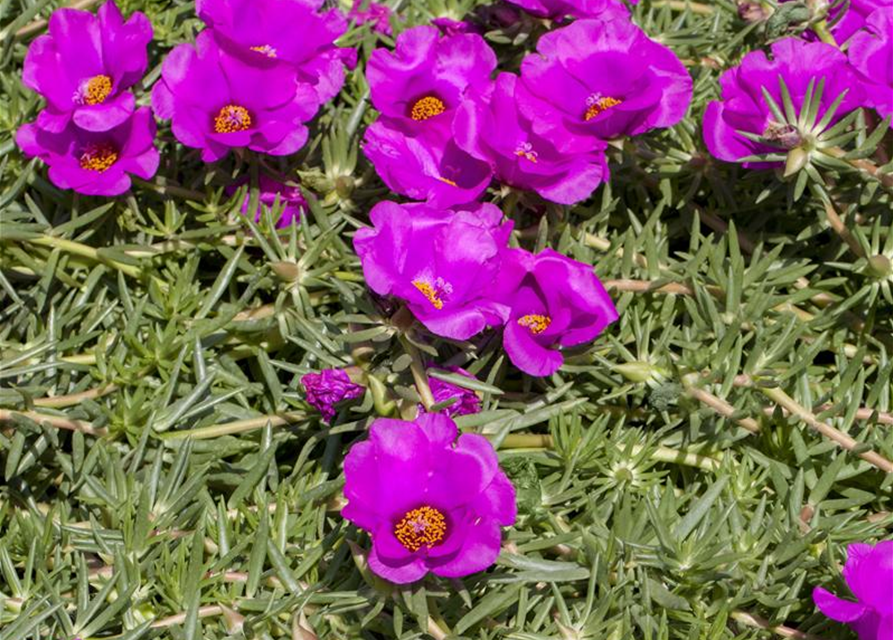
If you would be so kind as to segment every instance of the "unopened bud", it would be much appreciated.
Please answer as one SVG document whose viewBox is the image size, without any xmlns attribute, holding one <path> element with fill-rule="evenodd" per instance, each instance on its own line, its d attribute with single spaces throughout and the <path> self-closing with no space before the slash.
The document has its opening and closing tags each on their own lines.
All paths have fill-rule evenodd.
<svg viewBox="0 0 893 640">
<path fill-rule="evenodd" d="M 301 269 L 295 262 L 289 260 L 285 261 L 278 261 L 269 263 L 271 268 L 282 281 L 290 283 L 298 282 L 301 278 Z"/>
<path fill-rule="evenodd" d="M 872 275 L 878 278 L 884 278 L 893 275 L 893 265 L 888 257 L 884 255 L 879 254 L 873 256 L 868 259 L 868 272 Z"/>
</svg>

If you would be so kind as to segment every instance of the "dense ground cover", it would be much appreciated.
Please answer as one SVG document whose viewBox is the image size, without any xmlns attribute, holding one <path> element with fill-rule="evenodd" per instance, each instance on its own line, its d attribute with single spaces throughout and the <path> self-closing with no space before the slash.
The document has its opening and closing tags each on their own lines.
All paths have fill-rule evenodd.
<svg viewBox="0 0 893 640">
<path fill-rule="evenodd" d="M 611 178 L 572 207 L 494 184 L 482 197 L 514 220 L 513 246 L 553 250 L 595 267 L 620 316 L 595 341 L 565 351 L 563 368 L 543 378 L 524 374 L 508 360 L 495 331 L 467 341 L 438 339 L 369 291 L 352 239 L 378 201 L 395 199 L 360 149 L 365 130 L 376 119 L 364 73 L 371 51 L 395 43 L 378 23 L 353 24 L 338 43 L 359 53 L 341 91 L 309 123 L 309 140 L 298 152 L 279 157 L 232 152 L 209 164 L 159 123 L 160 169 L 117 197 L 81 195 L 54 187 L 43 164 L 16 148 L 15 131 L 36 118 L 43 101 L 22 84 L 23 59 L 55 3 L 15 0 L 0 4 L 0 355 L 0 638 L 447 638 L 577 639 L 852 638 L 854 632 L 818 613 L 811 596 L 816 585 L 851 599 L 841 572 L 848 543 L 891 539 L 893 471 L 893 220 L 890 134 L 872 109 L 856 110 L 824 152 L 775 151 L 788 168 L 749 169 L 711 157 L 703 140 L 704 109 L 720 96 L 719 74 L 786 34 L 827 35 L 825 19 L 803 4 L 643 2 L 632 7 L 633 21 L 679 57 L 692 79 L 692 104 L 679 124 L 615 142 L 605 150 Z M 376 577 L 368 567 L 369 536 L 342 517 L 345 455 L 379 414 L 411 417 L 429 385 L 420 362 L 461 366 L 476 378 L 445 377 L 478 392 L 483 411 L 457 417 L 460 429 L 489 437 L 517 494 L 518 520 L 503 531 L 502 553 L 492 569 L 454 580 L 434 577 L 398 587 Z M 392 35 L 439 17 L 467 18 L 483 32 L 503 71 L 515 71 L 553 24 L 510 7 L 438 0 L 394 3 Z M 147 74 L 132 87 L 138 106 L 148 106 L 164 55 L 202 30 L 192 2 L 121 0 L 123 15 L 142 10 L 154 26 Z M 305 400 L 303 374 L 348 366 L 369 389 L 327 422 Z M 283 203 L 273 200 L 258 223 L 239 214 L 245 197 L 256 199 L 265 174 L 300 183 L 307 203 L 300 224 L 274 228 Z"/>
</svg>

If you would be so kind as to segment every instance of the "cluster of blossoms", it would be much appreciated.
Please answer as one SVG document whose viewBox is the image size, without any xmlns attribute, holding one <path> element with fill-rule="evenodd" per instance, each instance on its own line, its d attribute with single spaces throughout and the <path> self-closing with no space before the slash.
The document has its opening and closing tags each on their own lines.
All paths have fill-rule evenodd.
<svg viewBox="0 0 893 640">
<path fill-rule="evenodd" d="M 368 286 L 377 293 L 401 298 L 416 318 L 432 333 L 452 340 L 468 340 L 488 327 L 504 327 L 504 346 L 511 361 L 524 372 L 537 376 L 552 375 L 561 365 L 564 359 L 559 349 L 590 341 L 618 317 L 613 303 L 591 267 L 548 249 L 535 255 L 524 250 L 507 248 L 513 222 L 504 222 L 500 208 L 489 204 L 476 204 L 447 210 L 422 203 L 404 204 L 380 202 L 369 213 L 374 227 L 358 230 L 354 242 Z"/>
<path fill-rule="evenodd" d="M 364 151 L 385 183 L 395 192 L 438 208 L 470 203 L 478 199 L 494 177 L 503 185 L 535 192 L 547 200 L 569 205 L 585 199 L 609 176 L 605 153 L 608 141 L 671 126 L 684 116 L 691 101 L 692 83 L 686 69 L 670 49 L 654 41 L 635 25 L 621 2 L 586 2 L 585 18 L 542 36 L 536 50 L 522 61 L 521 74 L 496 73 L 497 59 L 481 35 L 427 26 L 411 28 L 398 36 L 394 52 L 380 48 L 372 53 L 366 70 L 372 102 L 381 115 L 366 131 Z M 555 12 L 568 13 L 567 9 L 551 7 Z"/>
<path fill-rule="evenodd" d="M 109 0 L 96 14 L 73 9 L 60 9 L 51 16 L 47 34 L 35 39 L 25 59 L 23 78 L 24 84 L 45 97 L 46 105 L 34 123 L 23 125 L 16 134 L 17 144 L 27 155 L 37 157 L 49 165 L 49 177 L 56 186 L 90 195 L 120 195 L 131 187 L 131 174 L 147 179 L 155 175 L 160 157 L 154 145 L 155 123 L 148 107 L 137 108 L 134 96 L 129 89 L 142 78 L 148 65 L 147 46 L 153 35 L 151 24 L 144 14 L 136 12 L 125 22 L 115 3 Z"/>
</svg>

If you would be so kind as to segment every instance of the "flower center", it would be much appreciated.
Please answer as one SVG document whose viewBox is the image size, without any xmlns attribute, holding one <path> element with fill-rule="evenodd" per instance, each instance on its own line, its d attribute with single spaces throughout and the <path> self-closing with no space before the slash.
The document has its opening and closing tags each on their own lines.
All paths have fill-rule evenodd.
<svg viewBox="0 0 893 640">
<path fill-rule="evenodd" d="M 537 152 L 533 150 L 532 144 L 528 142 L 523 142 L 518 145 L 514 152 L 516 156 L 524 158 L 533 163 L 537 163 L 538 157 Z"/>
<path fill-rule="evenodd" d="M 446 110 L 446 105 L 442 100 L 434 96 L 429 95 L 418 99 L 412 106 L 410 112 L 410 117 L 416 121 L 423 121 L 441 114 Z"/>
<path fill-rule="evenodd" d="M 80 167 L 86 170 L 102 173 L 111 167 L 118 159 L 118 152 L 109 144 L 102 143 L 100 144 L 91 144 L 84 149 L 79 158 Z"/>
<path fill-rule="evenodd" d="M 527 314 L 517 320 L 518 325 L 529 329 L 532 334 L 540 334 L 546 330 L 550 325 L 552 321 L 551 317 L 538 314 Z"/>
<path fill-rule="evenodd" d="M 442 278 L 439 277 L 434 280 L 433 285 L 427 278 L 420 278 L 413 281 L 412 283 L 425 297 L 432 305 L 436 310 L 441 310 L 444 305 L 444 298 L 447 298 L 453 291 L 452 286 Z"/>
<path fill-rule="evenodd" d="M 605 111 L 615 106 L 622 104 L 622 100 L 612 97 L 599 94 L 593 94 L 586 100 L 587 108 L 584 115 L 584 121 L 589 121 Z"/>
<path fill-rule="evenodd" d="M 277 58 L 277 52 L 275 48 L 270 45 L 266 44 L 262 45 L 250 47 L 250 50 L 257 52 L 270 58 Z"/>
<path fill-rule="evenodd" d="M 425 505 L 407 512 L 404 516 L 394 527 L 394 535 L 408 551 L 414 552 L 423 547 L 430 548 L 442 542 L 447 532 L 447 525 L 445 515 L 436 508 Z"/>
<path fill-rule="evenodd" d="M 437 181 L 438 180 L 454 187 L 458 186 L 456 182 L 447 178 L 441 177 L 437 177 Z"/>
<path fill-rule="evenodd" d="M 230 104 L 221 108 L 214 120 L 214 130 L 218 133 L 229 133 L 243 131 L 251 127 L 252 123 L 252 119 L 247 109 L 239 105 Z"/>
<path fill-rule="evenodd" d="M 88 80 L 82 85 L 78 101 L 84 104 L 91 105 L 102 104 L 112 92 L 112 79 L 106 75 L 96 75 Z"/>
</svg>

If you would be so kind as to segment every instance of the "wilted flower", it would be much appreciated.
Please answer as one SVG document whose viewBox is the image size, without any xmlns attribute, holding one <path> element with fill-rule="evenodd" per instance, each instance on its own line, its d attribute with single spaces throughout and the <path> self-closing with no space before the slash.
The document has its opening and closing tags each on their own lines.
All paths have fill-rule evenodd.
<svg viewBox="0 0 893 640">
<path fill-rule="evenodd" d="M 893 115 L 893 8 L 877 10 L 868 17 L 864 30 L 857 33 L 850 42 L 847 53 L 850 62 L 860 75 L 865 91 L 865 103 L 873 108 L 883 117 Z"/>
<path fill-rule="evenodd" d="M 371 24 L 373 32 L 391 35 L 392 31 L 390 23 L 391 10 L 387 6 L 371 0 L 354 0 L 354 1 L 347 18 L 355 20 L 358 25 Z"/>
<path fill-rule="evenodd" d="M 200 18 L 211 27 L 215 38 L 230 50 L 256 64 L 271 66 L 284 63 L 293 67 L 299 82 L 313 84 L 321 103 L 329 100 L 337 94 L 344 82 L 344 64 L 351 66 L 355 59 L 355 50 L 337 48 L 334 43 L 347 30 L 348 22 L 338 8 L 322 11 L 322 0 L 197 0 L 196 10 Z"/>
<path fill-rule="evenodd" d="M 628 13 L 621 0 L 506 0 L 510 3 L 522 8 L 527 12 L 535 16 L 543 18 L 558 19 L 570 16 L 577 18 L 586 18 L 615 16 L 628 17 Z M 639 0 L 630 0 L 632 4 L 636 4 Z"/>
<path fill-rule="evenodd" d="M 147 45 L 152 39 L 152 28 L 147 16 L 137 11 L 125 23 L 115 3 L 110 0 L 101 7 L 96 15 L 86 11 L 65 8 L 54 11 L 49 20 L 48 34 L 38 37 L 31 45 L 24 62 L 23 83 L 47 98 L 47 107 L 38 115 L 37 126 L 59 134 L 72 119 L 78 127 L 92 131 L 106 131 L 123 123 L 135 110 L 134 96 L 126 90 L 141 78 L 147 67 Z"/>
<path fill-rule="evenodd" d="M 504 348 L 511 361 L 522 371 L 535 376 L 551 375 L 563 364 L 563 357 L 559 349 L 581 344 L 592 340 L 619 317 L 610 297 L 590 266 L 566 257 L 548 248 L 535 255 L 521 249 L 513 249 L 506 252 L 495 289 L 495 298 L 510 308 L 504 331 Z"/>
<path fill-rule="evenodd" d="M 318 107 L 318 98 L 313 86 L 298 81 L 294 69 L 285 65 L 261 66 L 248 63 L 222 49 L 215 41 L 209 29 L 197 36 L 195 46 L 183 43 L 172 50 L 163 63 L 161 80 L 154 86 L 151 102 L 159 118 L 172 120 L 172 130 L 176 138 L 185 145 L 202 150 L 202 159 L 207 162 L 215 161 L 226 155 L 231 147 L 243 147 L 273 155 L 287 155 L 301 149 L 307 138 L 307 128 L 302 124 L 313 117 Z"/>
<path fill-rule="evenodd" d="M 364 394 L 365 388 L 361 385 L 355 384 L 344 370 L 338 369 L 326 369 L 318 373 L 309 373 L 302 376 L 301 382 L 306 394 L 306 401 L 312 406 L 319 410 L 325 422 L 330 422 L 336 415 L 335 405 L 341 402 L 358 398 Z"/>
<path fill-rule="evenodd" d="M 277 198 L 282 209 L 281 214 L 276 222 L 277 228 L 284 228 L 300 220 L 302 210 L 306 208 L 307 204 L 300 189 L 295 186 L 289 186 L 262 174 L 258 178 L 259 198 L 258 206 L 255 211 L 254 220 L 260 221 L 262 213 L 261 205 L 271 208 L 276 204 Z M 247 177 L 238 181 L 226 189 L 227 195 L 232 195 L 240 187 L 248 182 Z M 246 193 L 240 212 L 247 215 L 250 204 L 250 193 Z"/>
<path fill-rule="evenodd" d="M 816 118 L 819 122 L 838 97 L 847 92 L 831 120 L 831 124 L 862 104 L 862 93 L 858 79 L 845 57 L 837 48 L 820 42 L 810 43 L 788 37 L 771 45 L 772 61 L 760 50 L 745 55 L 739 66 L 726 71 L 720 78 L 723 100 L 710 102 L 706 110 L 703 121 L 704 139 L 711 154 L 720 159 L 733 162 L 749 156 L 789 150 L 800 145 L 804 137 L 818 135 L 821 131 L 812 131 L 813 123 L 807 123 L 808 130 L 801 130 L 790 123 L 780 122 L 767 102 L 763 92 L 767 92 L 779 107 L 783 104 L 781 81 L 785 84 L 796 112 L 801 112 L 811 80 L 817 86 L 824 81 Z M 753 140 L 739 131 L 761 137 L 762 141 Z"/>
<path fill-rule="evenodd" d="M 489 326 L 502 324 L 505 310 L 488 298 L 500 264 L 500 257 L 512 228 L 511 220 L 502 224 L 502 211 L 492 204 L 480 204 L 465 210 L 454 211 L 434 208 L 424 204 L 401 205 L 391 202 L 380 202 L 369 213 L 374 228 L 359 229 L 354 240 L 355 249 L 360 258 L 368 286 L 379 295 L 392 295 L 406 301 L 409 309 L 429 330 L 438 335 L 459 340 L 467 339 Z"/>
<path fill-rule="evenodd" d="M 567 153 L 558 151 L 549 139 L 536 133 L 529 118 L 523 114 L 530 99 L 529 93 L 513 74 L 504 73 L 499 75 L 489 101 L 467 102 L 461 107 L 454 123 L 454 132 L 458 144 L 473 156 L 489 163 L 499 181 L 517 188 L 535 191 L 548 200 L 564 204 L 572 204 L 588 197 L 607 176 L 608 170 L 603 150 L 607 146 L 599 141 L 592 141 L 589 152 Z"/>
<path fill-rule="evenodd" d="M 366 128 L 363 150 L 384 182 L 393 191 L 417 201 L 426 201 L 433 206 L 448 207 L 473 201 L 484 191 L 490 182 L 492 173 L 487 163 L 477 160 L 458 148 L 453 140 L 429 142 L 426 135 L 411 136 L 391 126 L 385 117 Z"/>
<path fill-rule="evenodd" d="M 604 20 L 581 20 L 545 35 L 537 42 L 537 53 L 529 55 L 522 62 L 522 82 L 536 99 L 522 106 L 538 134 L 550 140 L 561 151 L 590 151 L 594 140 L 606 140 L 640 134 L 655 128 L 668 127 L 678 122 L 686 114 L 692 95 L 692 80 L 672 50 L 650 39 L 642 30 L 625 19 Z"/>
<path fill-rule="evenodd" d="M 154 145 L 156 127 L 150 109 L 140 108 L 121 124 L 106 131 L 94 132 L 81 129 L 71 122 L 58 133 L 45 130 L 34 124 L 23 125 L 17 132 L 16 142 L 26 155 L 38 157 L 49 166 L 49 178 L 56 186 L 89 195 L 115 196 L 126 192 L 131 186 L 130 173 L 148 180 L 155 174 L 159 164 L 159 154 Z"/>
<path fill-rule="evenodd" d="M 442 577 L 460 577 L 484 570 L 495 562 L 501 547 L 501 526 L 511 526 L 517 517 L 514 487 L 499 467 L 496 453 L 487 438 L 474 434 L 459 434 L 455 423 L 443 414 L 422 414 L 413 423 L 380 418 L 371 425 L 368 439 L 353 445 L 344 461 L 345 493 L 348 503 L 341 512 L 344 517 L 369 533 L 373 543 L 369 555 L 369 567 L 378 575 L 394 583 L 408 583 L 421 579 L 430 571 Z"/>
<path fill-rule="evenodd" d="M 431 376 L 428 380 L 430 389 L 436 403 L 440 403 L 455 398 L 455 402 L 441 411 L 446 415 L 452 417 L 478 413 L 481 411 L 481 400 L 474 391 Z M 439 370 L 457 374 L 473 379 L 474 375 L 459 367 L 439 367 L 435 365 L 428 365 L 428 371 Z M 420 410 L 424 409 L 420 405 Z"/>
<path fill-rule="evenodd" d="M 443 35 L 448 37 L 470 33 L 479 33 L 480 29 L 475 25 L 466 21 L 453 19 L 448 17 L 439 17 L 431 20 L 431 24 L 438 28 Z"/>
<path fill-rule="evenodd" d="M 486 90 L 497 62 L 495 54 L 479 35 L 471 33 L 442 38 L 437 28 L 430 26 L 417 26 L 398 35 L 395 52 L 376 48 L 368 61 L 367 74 L 372 104 L 396 126 L 411 133 L 439 131 L 443 142 L 449 137 L 449 129 L 454 113 L 466 95 Z"/>
<path fill-rule="evenodd" d="M 827 616 L 836 621 L 847 623 L 859 636 L 861 640 L 886 640 L 893 637 L 893 541 L 883 541 L 874 546 L 859 543 L 849 545 L 847 561 L 843 570 L 843 575 L 857 602 L 841 599 L 820 586 L 814 589 L 813 598 L 818 608 Z"/>
</svg>

